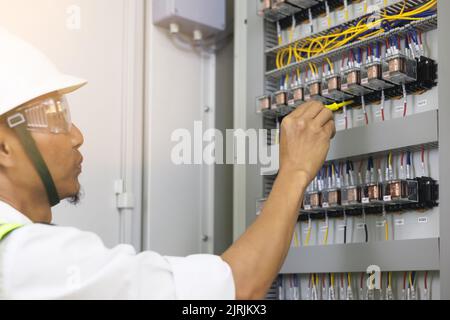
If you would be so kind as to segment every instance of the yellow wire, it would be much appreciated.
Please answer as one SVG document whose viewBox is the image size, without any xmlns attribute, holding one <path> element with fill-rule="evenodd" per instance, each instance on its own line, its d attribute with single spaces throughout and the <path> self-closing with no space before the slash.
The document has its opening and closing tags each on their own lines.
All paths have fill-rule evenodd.
<svg viewBox="0 0 450 320">
<path fill-rule="evenodd" d="M 337 111 L 345 106 L 347 106 L 355 102 L 352 100 L 349 101 L 345 101 L 340 103 L 335 103 L 327 105 L 325 105 L 325 107 L 332 111 Z"/>
<path fill-rule="evenodd" d="M 351 273 L 348 273 L 347 275 L 348 287 L 351 287 L 352 280 L 351 275 Z"/>
<path fill-rule="evenodd" d="M 425 18 L 414 18 L 415 15 L 425 12 L 437 4 L 437 0 L 432 0 L 418 8 L 405 13 L 406 5 L 406 0 L 405 0 L 401 11 L 397 14 L 389 16 L 385 10 L 380 19 L 367 24 L 367 19 L 361 19 L 356 26 L 351 27 L 344 31 L 337 30 L 337 32 L 313 38 L 310 37 L 303 40 L 300 40 L 286 48 L 282 49 L 277 52 L 276 62 L 277 70 L 291 64 L 292 55 L 294 55 L 297 62 L 302 60 L 300 53 L 306 53 L 308 58 L 330 51 L 347 44 L 354 39 L 366 39 L 384 33 L 385 29 L 380 29 L 364 36 L 359 36 L 384 21 L 401 20 L 422 20 Z M 318 69 L 310 65 L 310 68 L 313 73 L 318 74 Z M 290 40 L 293 37 L 294 29 L 292 26 L 290 34 Z M 302 47 L 298 49 L 299 43 L 303 43 Z M 282 36 L 277 39 L 282 42 Z M 341 37 L 345 37 L 344 39 L 337 41 Z M 288 59 L 285 64 L 286 54 Z"/>
<path fill-rule="evenodd" d="M 389 272 L 388 277 L 388 288 L 392 288 L 392 272 Z"/>
<path fill-rule="evenodd" d="M 410 287 L 413 288 L 412 276 L 412 272 L 409 272 L 409 279 Z"/>
<path fill-rule="evenodd" d="M 385 224 L 385 240 L 388 241 L 389 241 L 389 229 L 388 222 L 386 219 Z"/>
<path fill-rule="evenodd" d="M 312 226 L 309 225 L 308 228 L 308 230 L 305 241 L 305 246 L 308 246 L 310 241 L 311 233 Z"/>
<path fill-rule="evenodd" d="M 326 229 L 324 237 L 324 242 L 323 242 L 326 246 L 328 243 L 329 227 L 330 226 L 327 226 Z"/>
<path fill-rule="evenodd" d="M 294 233 L 294 243 L 295 247 L 298 247 L 299 245 L 297 230 L 295 230 Z"/>
</svg>

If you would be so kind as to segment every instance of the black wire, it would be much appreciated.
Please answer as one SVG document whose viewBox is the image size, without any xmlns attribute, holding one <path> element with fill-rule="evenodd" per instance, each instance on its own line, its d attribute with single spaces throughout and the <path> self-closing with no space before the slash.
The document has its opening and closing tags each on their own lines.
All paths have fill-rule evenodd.
<svg viewBox="0 0 450 320">
<path fill-rule="evenodd" d="M 347 227 L 345 224 L 344 229 L 344 244 L 348 243 L 347 242 Z"/>
<path fill-rule="evenodd" d="M 364 225 L 365 233 L 365 242 L 367 243 L 369 239 L 368 236 L 368 229 L 367 224 Z"/>
</svg>

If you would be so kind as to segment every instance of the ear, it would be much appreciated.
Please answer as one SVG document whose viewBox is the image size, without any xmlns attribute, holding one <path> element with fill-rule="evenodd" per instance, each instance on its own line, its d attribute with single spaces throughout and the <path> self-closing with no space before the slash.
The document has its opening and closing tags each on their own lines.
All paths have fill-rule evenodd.
<svg viewBox="0 0 450 320">
<path fill-rule="evenodd" d="M 15 153 L 14 151 L 17 147 L 17 140 L 12 131 L 8 128 L 2 124 L 0 126 L 0 168 L 6 168 L 14 166 L 15 160 Z"/>
</svg>

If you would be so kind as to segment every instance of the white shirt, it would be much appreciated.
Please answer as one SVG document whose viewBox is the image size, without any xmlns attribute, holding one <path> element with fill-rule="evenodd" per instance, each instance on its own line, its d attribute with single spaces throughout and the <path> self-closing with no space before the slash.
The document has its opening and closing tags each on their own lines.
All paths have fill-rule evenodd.
<svg viewBox="0 0 450 320">
<path fill-rule="evenodd" d="M 220 299 L 227 300 L 235 299 L 235 288 L 231 269 L 220 257 L 209 255 L 196 255 L 185 258 L 165 257 L 153 252 L 136 253 L 132 246 L 120 245 L 112 249 L 106 248 L 100 238 L 93 233 L 83 232 L 74 228 L 50 226 L 32 223 L 28 218 L 7 204 L 0 201 L 0 223 L 20 223 L 26 226 L 14 231 L 0 242 L 0 299 L 127 299 L 170 299 L 195 300 L 199 299 L 212 300 Z"/>
</svg>

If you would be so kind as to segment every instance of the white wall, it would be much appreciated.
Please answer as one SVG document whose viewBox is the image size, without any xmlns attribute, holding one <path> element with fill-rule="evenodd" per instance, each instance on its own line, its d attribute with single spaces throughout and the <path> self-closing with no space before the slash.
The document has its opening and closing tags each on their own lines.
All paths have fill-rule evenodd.
<svg viewBox="0 0 450 320">
<path fill-rule="evenodd" d="M 151 22 L 152 12 L 151 1 L 147 1 L 147 25 L 146 30 L 147 48 L 146 61 L 147 69 L 146 140 L 145 161 L 146 165 L 144 207 L 144 248 L 155 250 L 170 255 L 184 255 L 200 253 L 219 253 L 231 242 L 232 216 L 232 167 L 198 165 L 176 166 L 171 162 L 171 151 L 175 143 L 171 142 L 171 133 L 178 128 L 186 128 L 194 135 L 194 121 L 203 121 L 204 130 L 210 127 L 216 127 L 220 129 L 232 128 L 232 92 L 233 56 L 232 45 L 227 46 L 218 56 L 201 56 L 197 53 L 179 49 L 172 42 L 166 30 L 154 26 Z M 208 236 L 208 241 L 202 242 L 203 235 Z M 205 106 L 209 107 L 209 111 L 205 112 Z M 220 97 L 221 103 L 216 102 Z"/>
<path fill-rule="evenodd" d="M 115 206 L 114 180 L 121 178 L 122 133 L 122 109 L 126 83 L 124 75 L 124 50 L 125 10 L 126 0 L 0 0 L 0 25 L 29 41 L 42 50 L 52 59 L 63 72 L 76 75 L 90 81 L 88 86 L 69 96 L 73 120 L 83 133 L 85 138 L 85 143 L 81 150 L 85 158 L 81 182 L 84 188 L 85 196 L 79 207 L 72 207 L 67 204 L 62 204 L 54 210 L 54 223 L 75 226 L 98 233 L 109 246 L 119 243 L 119 223 L 118 212 Z M 67 20 L 71 17 L 67 10 L 74 5 L 81 9 L 81 30 L 70 30 L 67 26 Z"/>
<path fill-rule="evenodd" d="M 231 229 L 231 218 L 226 216 L 232 198 L 220 198 L 222 194 L 231 195 L 231 184 L 226 171 L 222 171 L 221 180 L 214 181 L 214 173 L 222 169 L 198 166 L 174 166 L 169 158 L 174 144 L 170 140 L 173 129 L 184 128 L 193 131 L 194 121 L 203 120 L 206 127 L 216 122 L 221 113 L 215 111 L 216 83 L 215 56 L 202 58 L 196 53 L 183 51 L 174 47 L 164 30 L 154 27 L 151 22 L 151 0 L 146 1 L 146 34 L 138 28 L 141 18 L 144 26 L 144 0 L 0 0 L 0 24 L 33 43 L 47 54 L 63 71 L 88 79 L 90 85 L 69 96 L 73 112 L 73 119 L 83 132 L 86 140 L 81 150 L 85 157 L 84 170 L 81 179 L 85 192 L 83 202 L 76 208 L 63 203 L 55 211 L 55 223 L 74 226 L 98 233 L 110 247 L 122 241 L 170 255 L 185 255 L 203 252 L 212 252 L 217 248 L 224 248 L 228 239 L 226 231 L 219 229 L 221 246 L 214 246 L 214 210 L 221 215 L 217 220 L 227 230 Z M 120 221 L 114 190 L 114 180 L 126 177 L 128 190 L 134 193 L 135 209 L 125 213 L 129 218 Z M 232 97 L 231 85 L 228 80 L 233 69 L 222 66 L 223 80 L 217 81 L 223 102 L 219 107 L 233 109 L 225 102 Z M 81 9 L 81 30 L 67 29 L 68 8 L 74 5 Z M 232 64 L 232 49 L 218 59 Z M 139 90 L 145 84 L 145 115 L 142 109 L 144 93 Z M 220 184 L 220 193 L 214 196 L 214 183 Z M 219 128 L 229 128 L 226 120 L 221 119 Z M 210 237 L 207 243 L 200 241 L 204 233 Z M 212 108 L 208 114 L 203 112 L 205 104 Z M 140 126 L 145 126 L 145 135 L 139 135 Z M 140 181 L 143 175 L 141 169 L 145 172 L 144 181 Z M 145 43 L 145 71 L 143 60 Z M 140 231 L 144 231 L 143 242 Z"/>
<path fill-rule="evenodd" d="M 151 8 L 150 1 L 147 6 L 147 94 L 146 119 L 147 123 L 146 144 L 146 198 L 147 202 L 145 207 L 146 217 L 145 247 L 171 255 L 183 255 L 200 252 L 201 182 L 201 166 L 175 166 L 171 160 L 171 151 L 174 144 L 170 141 L 173 130 L 180 128 L 185 128 L 193 132 L 194 122 L 201 120 L 201 58 L 197 53 L 183 51 L 175 48 L 167 35 L 165 30 L 154 26 L 151 22 Z"/>
</svg>

